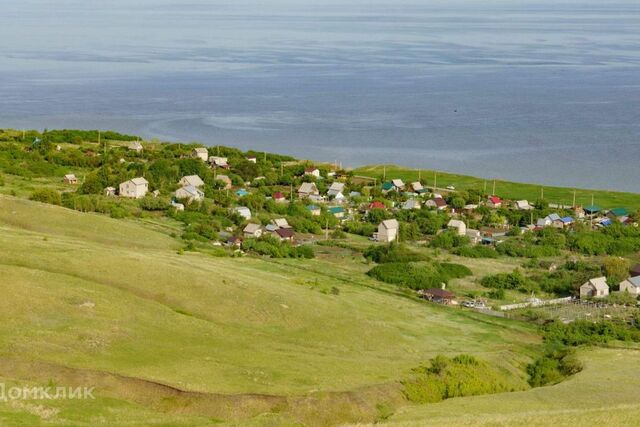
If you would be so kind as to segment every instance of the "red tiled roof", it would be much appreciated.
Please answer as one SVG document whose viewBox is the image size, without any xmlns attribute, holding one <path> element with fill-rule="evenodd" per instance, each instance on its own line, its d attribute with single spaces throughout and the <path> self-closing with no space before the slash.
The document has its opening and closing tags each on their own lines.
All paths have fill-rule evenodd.
<svg viewBox="0 0 640 427">
<path fill-rule="evenodd" d="M 438 197 L 438 198 L 433 199 L 436 204 L 436 206 L 441 207 L 445 206 L 447 205 L 445 200 L 442 198 Z"/>
<path fill-rule="evenodd" d="M 500 198 L 496 196 L 492 196 L 488 198 L 493 204 L 497 204 L 502 202 L 501 198 Z"/>
<path fill-rule="evenodd" d="M 285 197 L 283 193 L 278 191 L 278 192 L 273 193 L 273 196 L 271 196 L 275 199 L 284 199 Z"/>
<path fill-rule="evenodd" d="M 369 209 L 385 209 L 386 207 L 383 202 L 377 201 L 373 201 L 373 202 L 369 204 Z"/>
</svg>

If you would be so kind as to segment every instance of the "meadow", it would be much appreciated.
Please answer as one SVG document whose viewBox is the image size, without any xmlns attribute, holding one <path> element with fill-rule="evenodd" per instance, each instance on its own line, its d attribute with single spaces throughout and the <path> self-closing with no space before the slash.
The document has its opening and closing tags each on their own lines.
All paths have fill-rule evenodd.
<svg viewBox="0 0 640 427">
<path fill-rule="evenodd" d="M 294 423 L 322 425 L 376 420 L 382 408 L 406 405 L 399 382 L 411 369 L 440 354 L 470 353 L 509 372 L 514 389 L 528 389 L 524 368 L 540 350 L 540 339 L 532 325 L 428 304 L 358 273 L 367 266 L 352 262 L 348 253 L 328 253 L 313 260 L 273 260 L 255 257 L 221 258 L 179 250 L 181 245 L 162 224 L 153 221 L 119 220 L 0 195 L 0 265 L 3 297 L 0 301 L 0 382 L 25 385 L 96 385 L 96 401 L 0 402 L 0 424 L 7 425 L 153 425 L 206 425 L 220 421 L 267 425 Z M 336 259 L 338 268 L 328 267 Z"/>
</svg>

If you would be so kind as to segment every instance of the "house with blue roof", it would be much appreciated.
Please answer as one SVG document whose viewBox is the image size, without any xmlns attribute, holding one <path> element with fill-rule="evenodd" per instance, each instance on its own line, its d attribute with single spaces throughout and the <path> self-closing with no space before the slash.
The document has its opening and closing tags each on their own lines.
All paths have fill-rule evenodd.
<svg viewBox="0 0 640 427">
<path fill-rule="evenodd" d="M 236 191 L 236 195 L 239 197 L 243 197 L 249 194 L 249 192 L 247 190 L 243 189 L 239 189 Z"/>
<path fill-rule="evenodd" d="M 625 280 L 620 283 L 620 292 L 626 292 L 637 297 L 640 296 L 640 276 L 634 276 L 636 277 L 631 277 Z"/>
<path fill-rule="evenodd" d="M 335 207 L 330 207 L 329 206 L 328 211 L 332 214 L 337 218 L 344 218 L 346 211 L 343 207 L 337 206 L 333 206 Z"/>
</svg>

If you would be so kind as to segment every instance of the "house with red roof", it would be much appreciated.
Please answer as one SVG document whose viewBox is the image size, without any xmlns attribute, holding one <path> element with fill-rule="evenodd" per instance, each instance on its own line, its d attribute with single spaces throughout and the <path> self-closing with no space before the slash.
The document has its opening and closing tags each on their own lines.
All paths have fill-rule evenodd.
<svg viewBox="0 0 640 427">
<path fill-rule="evenodd" d="M 502 205 L 502 200 L 500 197 L 493 195 L 488 198 L 488 202 L 487 205 L 492 208 L 500 208 Z"/>
<path fill-rule="evenodd" d="M 273 200 L 277 202 L 286 202 L 286 198 L 284 194 L 282 192 L 278 191 L 276 192 L 274 192 L 272 196 Z"/>
<path fill-rule="evenodd" d="M 372 201 L 368 206 L 368 210 L 377 209 L 386 209 L 386 207 L 384 203 L 380 201 Z"/>
</svg>

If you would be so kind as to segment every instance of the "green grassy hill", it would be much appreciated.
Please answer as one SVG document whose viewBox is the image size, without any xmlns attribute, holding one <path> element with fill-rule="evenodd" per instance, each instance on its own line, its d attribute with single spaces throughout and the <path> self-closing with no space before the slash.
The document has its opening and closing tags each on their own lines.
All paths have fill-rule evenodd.
<svg viewBox="0 0 640 427">
<path fill-rule="evenodd" d="M 0 425 L 150 425 L 209 425 L 214 421 L 240 420 L 258 425 L 280 425 L 291 422 L 321 425 L 346 422 L 370 422 L 378 416 L 380 404 L 396 406 L 404 404 L 398 381 L 412 369 L 438 354 L 471 353 L 512 373 L 514 388 L 527 387 L 522 369 L 539 348 L 539 339 L 531 326 L 430 305 L 385 288 L 354 269 L 332 264 L 336 259 L 281 261 L 253 258 L 217 258 L 197 253 L 178 254 L 179 243 L 155 224 L 107 218 L 0 195 L 0 271 L 2 279 L 0 305 L 0 383 L 22 385 L 96 386 L 97 401 L 64 400 L 25 402 L 0 402 Z"/>
<path fill-rule="evenodd" d="M 626 349 L 600 349 L 596 350 L 584 350 L 579 354 L 585 365 L 584 370 L 572 378 L 554 386 L 538 388 L 522 392 L 451 399 L 434 405 L 415 406 L 402 409 L 384 425 L 403 427 L 426 426 L 550 426 L 602 425 L 629 426 L 638 425 L 640 410 L 638 391 L 640 387 L 640 374 L 637 369 L 640 364 L 640 351 Z"/>
</svg>

